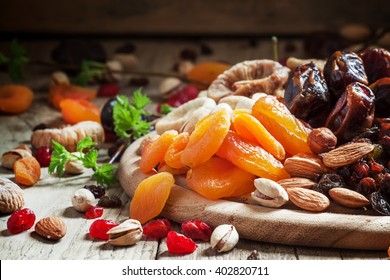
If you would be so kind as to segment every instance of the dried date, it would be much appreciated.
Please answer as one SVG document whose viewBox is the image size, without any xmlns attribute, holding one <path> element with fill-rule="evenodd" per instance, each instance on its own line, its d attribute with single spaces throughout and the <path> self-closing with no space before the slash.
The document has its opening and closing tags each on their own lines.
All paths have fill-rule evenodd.
<svg viewBox="0 0 390 280">
<path fill-rule="evenodd" d="M 329 94 L 327 85 L 321 73 L 315 65 L 312 62 L 298 66 L 295 70 L 290 72 L 286 87 L 284 98 L 285 98 L 285 103 L 289 110 L 297 117 L 306 121 L 316 115 L 329 105 Z"/>
<path fill-rule="evenodd" d="M 369 83 L 373 83 L 379 79 L 386 77 L 390 77 L 390 52 L 382 48 L 368 48 L 359 53 L 359 55 L 362 59 L 368 79 Z"/>
<path fill-rule="evenodd" d="M 383 118 L 388 117 L 390 117 L 390 113 L 388 109 L 390 106 L 390 78 L 386 77 L 378 80 L 372 84 L 370 86 L 370 90 L 371 89 L 375 96 L 375 117 Z"/>
<path fill-rule="evenodd" d="M 109 208 L 118 208 L 122 207 L 122 203 L 119 197 L 115 195 L 111 195 L 109 196 L 105 195 L 100 198 L 97 205 L 102 207 Z"/>
</svg>

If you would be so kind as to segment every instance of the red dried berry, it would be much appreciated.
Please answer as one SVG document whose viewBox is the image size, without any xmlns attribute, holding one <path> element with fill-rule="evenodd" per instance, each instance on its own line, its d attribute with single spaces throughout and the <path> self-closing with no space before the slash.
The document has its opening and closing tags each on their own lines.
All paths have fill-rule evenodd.
<svg viewBox="0 0 390 280">
<path fill-rule="evenodd" d="M 109 83 L 105 84 L 102 84 L 99 88 L 97 94 L 98 96 L 103 97 L 112 97 L 117 95 L 120 90 L 121 89 L 119 85 L 115 83 Z"/>
<path fill-rule="evenodd" d="M 104 240 L 108 240 L 109 239 L 109 235 L 107 233 L 110 229 L 118 225 L 118 224 L 111 220 L 101 219 L 97 219 L 99 220 L 95 220 L 91 225 L 89 229 L 89 234 L 90 232 L 91 237 Z"/>
<path fill-rule="evenodd" d="M 189 220 L 182 223 L 181 228 L 185 236 L 186 236 L 194 240 L 202 240 L 206 242 L 209 242 L 213 231 L 211 227 L 205 223 L 199 220 Z"/>
<path fill-rule="evenodd" d="M 87 219 L 95 219 L 101 217 L 103 214 L 103 207 L 95 206 L 91 206 L 93 207 L 88 208 L 86 212 L 85 213 Z"/>
<path fill-rule="evenodd" d="M 25 209 L 18 210 L 13 213 L 12 214 L 9 218 L 7 222 L 7 227 L 8 231 L 12 234 L 16 234 L 25 231 L 29 229 L 34 225 L 36 218 L 35 214 L 32 210 L 28 208 L 23 208 Z"/>
<path fill-rule="evenodd" d="M 152 220 L 146 223 L 143 227 L 143 234 L 149 237 L 157 239 L 167 237 L 168 232 L 171 231 L 171 226 L 170 222 L 166 219 L 159 219 L 157 220 Z"/>
<path fill-rule="evenodd" d="M 197 247 L 196 243 L 190 238 L 187 237 L 174 231 L 169 231 L 167 237 L 166 242 L 167 244 L 168 252 L 172 254 L 189 254 L 195 251 Z"/>
<path fill-rule="evenodd" d="M 51 153 L 49 148 L 45 146 L 37 149 L 35 153 L 35 157 L 39 163 L 41 167 L 47 167 L 50 165 L 51 157 Z"/>
</svg>

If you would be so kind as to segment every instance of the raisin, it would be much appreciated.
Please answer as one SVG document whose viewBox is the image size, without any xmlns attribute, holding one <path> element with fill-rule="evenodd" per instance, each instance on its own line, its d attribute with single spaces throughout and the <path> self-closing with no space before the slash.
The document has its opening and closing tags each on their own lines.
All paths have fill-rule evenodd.
<svg viewBox="0 0 390 280">
<path fill-rule="evenodd" d="M 100 198 L 105 195 L 105 190 L 106 190 L 104 186 L 98 185 L 85 185 L 84 188 L 92 192 L 95 198 Z"/>
<path fill-rule="evenodd" d="M 343 179 L 340 175 L 333 173 L 328 173 L 330 174 L 326 174 L 322 175 L 317 185 L 313 187 L 313 190 L 320 192 L 326 195 L 328 194 L 329 190 L 336 187 L 340 188 L 344 188 L 347 186 L 346 185 Z"/>
<path fill-rule="evenodd" d="M 186 236 L 194 240 L 202 240 L 209 243 L 211 235 L 213 231 L 211 227 L 207 224 L 199 220 L 189 220 L 182 223 L 181 227 L 184 234 Z"/>
<path fill-rule="evenodd" d="M 253 250 L 249 256 L 248 255 L 247 260 L 257 260 L 259 259 L 259 255 L 257 251 L 258 250 Z"/>
<path fill-rule="evenodd" d="M 131 78 L 129 82 L 129 86 L 142 87 L 144 87 L 148 85 L 149 83 L 149 79 L 144 77 L 137 77 L 139 78 L 133 77 L 135 78 Z"/>
<path fill-rule="evenodd" d="M 108 240 L 109 239 L 109 235 L 107 233 L 110 229 L 118 225 L 118 224 L 111 220 L 101 219 L 97 219 L 99 220 L 95 220 L 91 225 L 89 229 L 89 234 L 90 232 L 91 237 L 104 240 Z"/>
<path fill-rule="evenodd" d="M 168 232 L 171 231 L 171 226 L 170 222 L 166 219 L 159 219 L 157 220 L 152 220 L 143 225 L 143 234 L 149 237 L 157 239 L 163 238 L 167 237 Z"/>
<path fill-rule="evenodd" d="M 197 60 L 197 54 L 194 50 L 190 49 L 183 49 L 180 53 L 180 58 L 184 60 L 188 60 L 194 62 Z"/>
<path fill-rule="evenodd" d="M 37 125 L 32 129 L 32 131 L 41 130 L 47 129 L 48 127 L 45 123 L 41 123 Z"/>
<path fill-rule="evenodd" d="M 168 252 L 172 254 L 189 254 L 195 251 L 197 247 L 196 243 L 190 238 L 187 237 L 174 231 L 170 231 L 167 236 L 166 242 L 167 244 Z"/>
<path fill-rule="evenodd" d="M 109 195 L 111 196 L 103 195 L 99 200 L 97 205 L 102 207 L 109 208 L 118 208 L 122 207 L 122 203 L 119 197 L 115 195 Z"/>
<path fill-rule="evenodd" d="M 18 210 L 12 213 L 12 214 L 7 221 L 7 227 L 8 231 L 12 234 L 16 234 L 25 231 L 29 229 L 34 225 L 36 217 L 34 212 L 31 209 L 27 208 L 23 208 L 25 209 Z"/>
</svg>

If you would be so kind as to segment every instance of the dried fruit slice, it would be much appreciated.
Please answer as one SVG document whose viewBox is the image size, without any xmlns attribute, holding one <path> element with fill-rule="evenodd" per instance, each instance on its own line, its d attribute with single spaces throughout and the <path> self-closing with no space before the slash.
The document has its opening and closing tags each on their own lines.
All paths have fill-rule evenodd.
<svg viewBox="0 0 390 280">
<path fill-rule="evenodd" d="M 264 126 L 283 146 L 286 152 L 292 155 L 302 152 L 310 152 L 307 142 L 307 138 L 310 130 L 303 125 L 294 115 L 292 115 L 285 105 L 278 101 L 276 97 L 268 95 L 258 99 L 252 109 L 252 113 Z"/>
<path fill-rule="evenodd" d="M 34 97 L 34 93 L 28 87 L 20 85 L 8 84 L 10 85 L 6 85 L 0 86 L 0 112 L 13 113 L 21 113 L 29 109 L 32 103 Z"/>
<path fill-rule="evenodd" d="M 205 62 L 197 64 L 189 71 L 186 75 L 189 80 L 193 81 L 194 86 L 199 90 L 204 90 L 222 73 L 230 68 L 230 65 L 224 63 L 209 61 L 210 62 Z M 194 82 L 196 81 L 201 83 Z"/>
<path fill-rule="evenodd" d="M 181 155 L 181 160 L 184 166 L 194 167 L 208 160 L 217 152 L 225 137 L 230 127 L 230 113 L 224 108 L 213 113 L 199 121 L 190 137 L 187 145 Z"/>
<path fill-rule="evenodd" d="M 183 132 L 176 137 L 175 138 L 173 142 L 169 147 L 165 155 L 164 159 L 167 165 L 173 168 L 178 169 L 185 167 L 181 161 L 181 155 L 183 150 L 184 150 L 188 143 L 190 137 L 188 133 L 187 132 Z"/>
<path fill-rule="evenodd" d="M 255 177 L 254 175 L 241 169 L 225 159 L 217 157 L 212 157 L 207 161 L 189 170 L 187 173 L 186 181 L 189 187 L 206 198 L 214 200 L 224 197 L 229 197 L 248 193 L 254 190 L 254 186 L 253 181 Z"/>
<path fill-rule="evenodd" d="M 170 231 L 167 236 L 166 242 L 169 253 L 174 254 L 189 254 L 195 251 L 197 247 L 196 243 L 190 238 L 187 237 L 181 234 L 174 231 Z"/>
<path fill-rule="evenodd" d="M 33 157 L 27 157 L 16 161 L 14 165 L 15 181 L 16 183 L 21 184 L 27 186 L 31 186 L 35 184 L 40 178 L 41 174 L 41 170 L 39 162 Z"/>
<path fill-rule="evenodd" d="M 284 169 L 283 164 L 262 148 L 245 141 L 235 132 L 229 131 L 219 150 L 217 151 L 217 155 L 232 162 L 233 164 L 250 173 L 258 176 L 276 181 L 290 177 L 286 170 Z"/>
<path fill-rule="evenodd" d="M 100 117 L 100 110 L 98 107 L 86 100 L 80 99 L 72 99 L 69 98 L 61 100 L 60 105 L 62 116 L 65 121 L 70 124 L 74 124 L 85 121 L 94 121 L 99 123 L 101 122 Z"/>
<path fill-rule="evenodd" d="M 150 143 L 143 149 L 140 164 L 140 169 L 145 173 L 151 172 L 158 164 L 164 163 L 164 158 L 169 147 L 173 142 L 175 138 L 178 134 L 178 132 L 174 130 L 170 130 L 165 132 L 159 137 L 157 139 Z"/>
<path fill-rule="evenodd" d="M 172 174 L 166 172 L 162 172 L 151 176 L 143 180 L 138 186 L 131 201 L 130 206 L 130 218 L 138 220 L 142 224 L 159 215 L 163 208 L 167 200 L 170 193 L 172 187 L 175 181 Z"/>
<path fill-rule="evenodd" d="M 94 99 L 95 98 L 97 93 L 96 90 L 94 90 L 73 85 L 61 83 L 60 84 L 56 84 L 51 86 L 49 96 L 49 103 L 51 103 L 55 108 L 59 109 L 60 107 L 60 102 L 64 99 L 70 98 L 73 99 L 81 99 L 90 101 Z"/>
<path fill-rule="evenodd" d="M 253 142 L 258 143 L 267 151 L 276 157 L 277 159 L 282 160 L 285 158 L 285 151 L 283 147 L 268 131 L 256 118 L 249 114 L 243 113 L 239 113 L 234 119 L 233 125 L 236 132 L 243 138 Z"/>
</svg>

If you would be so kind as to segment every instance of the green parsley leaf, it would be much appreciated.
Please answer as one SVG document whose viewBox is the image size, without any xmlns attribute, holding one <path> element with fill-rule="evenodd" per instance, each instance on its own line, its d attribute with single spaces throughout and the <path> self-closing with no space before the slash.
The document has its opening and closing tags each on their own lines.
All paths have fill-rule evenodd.
<svg viewBox="0 0 390 280">
<path fill-rule="evenodd" d="M 81 153 L 84 149 L 89 149 L 97 145 L 97 143 L 93 141 L 92 140 L 91 136 L 87 136 L 77 143 L 77 151 Z"/>
<path fill-rule="evenodd" d="M 106 67 L 104 63 L 93 61 L 84 60 L 81 65 L 81 72 L 76 77 L 74 81 L 74 83 L 80 86 L 87 86 L 89 81 L 94 78 L 100 78 L 104 75 L 106 71 Z"/>
<path fill-rule="evenodd" d="M 132 96 L 132 101 L 136 109 L 143 110 L 147 105 L 151 103 L 151 101 L 147 96 L 142 94 L 141 89 L 139 89 L 135 91 Z"/>
<path fill-rule="evenodd" d="M 164 103 L 166 104 L 162 104 L 160 108 L 160 113 L 165 115 L 171 112 L 174 108 L 175 107 L 169 106 L 171 105 Z"/>
<path fill-rule="evenodd" d="M 100 166 L 97 167 L 93 176 L 94 176 L 97 182 L 97 184 L 104 185 L 110 185 L 116 182 L 115 176 L 114 175 L 116 171 L 116 167 L 113 166 L 113 165 L 106 163 L 105 163 Z"/>
<path fill-rule="evenodd" d="M 98 151 L 94 149 L 90 150 L 82 157 L 82 160 L 84 167 L 89 168 L 96 169 L 97 163 L 96 164 L 98 157 Z"/>
<path fill-rule="evenodd" d="M 8 73 L 13 81 L 16 82 L 23 80 L 23 67 L 28 63 L 29 59 L 27 58 L 25 49 L 20 45 L 16 39 L 14 39 L 11 43 L 10 50 L 11 48 L 11 55 L 8 57 L 1 53 L 0 54 L 0 64 L 5 64 L 7 65 Z"/>
<path fill-rule="evenodd" d="M 54 140 L 52 140 L 53 146 L 53 150 L 51 154 L 51 160 L 48 169 L 49 174 L 57 173 L 60 177 L 62 176 L 66 162 L 71 158 L 71 153 L 70 153 L 60 144 Z"/>
</svg>

